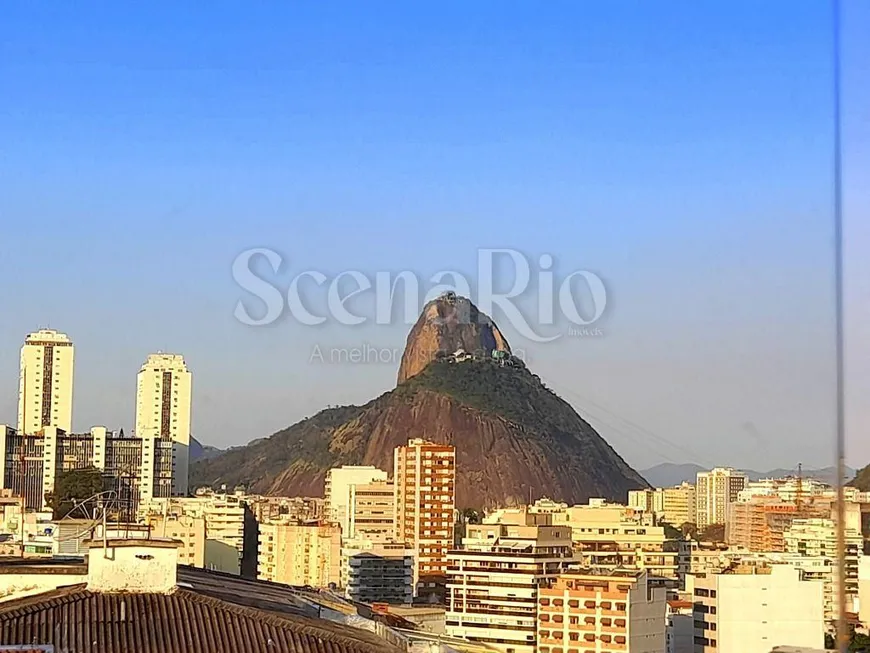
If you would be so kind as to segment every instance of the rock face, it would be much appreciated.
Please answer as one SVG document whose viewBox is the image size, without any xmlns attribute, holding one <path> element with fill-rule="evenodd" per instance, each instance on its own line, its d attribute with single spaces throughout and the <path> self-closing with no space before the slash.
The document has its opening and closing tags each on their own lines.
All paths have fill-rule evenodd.
<svg viewBox="0 0 870 653">
<path fill-rule="evenodd" d="M 484 357 L 489 357 L 494 350 L 510 353 L 510 347 L 494 322 L 466 298 L 447 293 L 426 305 L 417 321 L 409 333 L 398 373 L 398 383 L 405 381 L 421 371 L 439 355 L 450 355 L 460 349 Z"/>
<path fill-rule="evenodd" d="M 368 464 L 391 471 L 394 448 L 414 437 L 455 445 L 457 452 L 456 506 L 486 508 L 523 503 L 544 496 L 570 503 L 584 502 L 592 496 L 624 501 L 628 490 L 649 487 L 645 480 L 624 461 L 572 407 L 549 390 L 519 361 L 509 356 L 485 356 L 486 351 L 509 349 L 506 342 L 491 321 L 478 327 L 455 323 L 450 326 L 437 322 L 443 314 L 440 299 L 428 305 L 409 338 L 408 347 L 432 358 L 425 367 L 404 363 L 397 388 L 364 405 L 328 409 L 269 437 L 191 465 L 191 485 L 246 485 L 251 492 L 291 496 L 322 496 L 325 471 L 334 466 Z M 434 356 L 439 349 L 473 351 L 479 342 L 484 355 L 463 362 Z"/>
</svg>

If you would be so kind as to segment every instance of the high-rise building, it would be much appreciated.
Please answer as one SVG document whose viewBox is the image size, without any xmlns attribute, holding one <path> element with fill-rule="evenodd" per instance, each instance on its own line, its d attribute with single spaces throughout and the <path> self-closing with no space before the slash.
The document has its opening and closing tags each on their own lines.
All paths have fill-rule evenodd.
<svg viewBox="0 0 870 653">
<path fill-rule="evenodd" d="M 561 575 L 538 593 L 538 653 L 552 653 L 575 650 L 602 653 L 662 653 L 666 646 L 666 588 L 651 586 L 646 571 L 613 569 L 597 573 L 592 570 L 569 571 Z"/>
<path fill-rule="evenodd" d="M 688 578 L 687 589 L 691 588 L 694 602 L 694 639 L 696 653 L 769 653 L 775 646 L 786 645 L 824 650 L 825 624 L 823 602 L 823 584 L 815 580 L 807 580 L 801 570 L 790 566 L 777 564 L 769 566 L 736 566 L 722 573 L 693 575 Z"/>
<path fill-rule="evenodd" d="M 714 524 L 726 524 L 729 507 L 737 500 L 739 492 L 743 490 L 748 480 L 745 474 L 730 468 L 714 468 L 712 471 L 698 472 L 696 486 L 696 525 L 700 530 Z"/>
<path fill-rule="evenodd" d="M 325 588 L 332 585 L 339 586 L 341 579 L 341 533 L 339 525 L 318 523 L 305 524 L 276 521 L 259 525 L 258 578 L 272 582 Z"/>
<path fill-rule="evenodd" d="M 72 432 L 72 405 L 74 366 L 74 346 L 67 335 L 51 329 L 41 329 L 26 336 L 21 352 L 20 363 L 18 418 L 18 434 L 34 434 L 45 427 L 52 426 L 67 432 Z"/>
<path fill-rule="evenodd" d="M 447 568 L 447 552 L 453 545 L 454 529 L 455 481 L 455 448 L 450 445 L 438 444 L 418 439 L 411 439 L 407 446 L 396 447 L 394 454 L 394 479 L 396 498 L 396 541 L 406 542 L 414 552 L 414 576 L 417 595 L 440 595 L 445 587 Z"/>
<path fill-rule="evenodd" d="M 499 522 L 469 525 L 461 547 L 450 551 L 446 621 L 446 634 L 484 644 L 503 653 L 533 653 L 537 652 L 537 622 L 539 589 L 565 572 L 573 560 L 570 527 L 552 525 L 552 515 L 521 510 L 501 511 L 498 515 Z M 664 611 L 660 618 L 664 624 Z"/>
<path fill-rule="evenodd" d="M 344 466 L 328 470 L 325 480 L 324 493 L 327 519 L 341 525 L 343 537 L 355 537 L 351 531 L 350 519 L 353 503 L 353 489 L 355 485 L 361 485 L 379 481 L 386 481 L 388 476 L 387 472 L 372 466 Z"/>
<path fill-rule="evenodd" d="M 188 471 L 191 423 L 191 376 L 181 355 L 158 353 L 148 356 L 137 377 L 136 436 L 144 441 L 145 448 L 142 454 L 154 460 L 154 478 L 143 479 L 143 499 L 152 497 L 185 496 L 188 492 Z"/>
</svg>

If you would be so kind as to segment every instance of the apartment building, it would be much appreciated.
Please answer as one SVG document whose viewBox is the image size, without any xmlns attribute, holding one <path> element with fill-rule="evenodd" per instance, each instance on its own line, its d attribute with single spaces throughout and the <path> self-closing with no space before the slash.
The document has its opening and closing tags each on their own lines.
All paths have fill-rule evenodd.
<svg viewBox="0 0 870 653">
<path fill-rule="evenodd" d="M 870 629 L 870 556 L 862 556 L 859 562 L 858 577 L 858 594 L 859 620 L 864 626 L 865 630 Z"/>
<path fill-rule="evenodd" d="M 443 590 L 447 575 L 447 554 L 454 541 L 455 473 L 455 448 L 450 445 L 438 444 L 418 439 L 411 439 L 407 446 L 396 447 L 394 454 L 394 477 L 396 504 L 396 530 L 394 540 L 407 543 L 414 553 L 414 574 L 416 595 L 443 596 Z"/>
<path fill-rule="evenodd" d="M 345 537 L 353 537 L 350 525 L 350 519 L 353 503 L 354 486 L 373 483 L 377 481 L 386 482 L 388 477 L 388 473 L 373 466 L 343 466 L 328 470 L 325 480 L 324 492 L 326 511 L 326 518 L 330 521 L 340 524 Z"/>
<path fill-rule="evenodd" d="M 695 521 L 696 513 L 696 487 L 686 481 L 677 486 L 656 490 L 661 492 L 661 510 L 657 514 L 658 519 L 678 527 L 685 523 Z"/>
<path fill-rule="evenodd" d="M 221 493 L 203 492 L 194 497 L 174 498 L 155 498 L 140 505 L 139 514 L 145 519 L 153 515 L 161 515 L 188 516 L 203 519 L 205 524 L 205 550 L 206 568 L 233 574 L 240 574 L 242 563 L 246 556 L 256 558 L 256 552 L 246 550 L 246 541 L 251 542 L 252 537 L 251 530 L 257 527 L 252 513 L 245 504 L 243 496 Z M 248 543 L 248 549 L 254 548 Z"/>
<path fill-rule="evenodd" d="M 830 519 L 810 518 L 808 519 L 797 519 L 792 522 L 791 526 L 784 534 L 786 552 L 802 556 L 817 557 L 833 560 L 837 560 L 837 540 L 835 522 Z M 859 561 L 863 554 L 864 541 L 861 533 L 852 528 L 845 528 L 846 554 L 845 558 L 846 592 L 851 601 L 858 593 L 858 575 Z"/>
<path fill-rule="evenodd" d="M 743 473 L 730 468 L 714 468 L 712 471 L 698 472 L 696 480 L 696 524 L 699 530 L 715 524 L 726 524 L 728 512 L 732 504 L 737 501 L 738 494 L 743 490 L 748 480 L 747 476 Z"/>
<path fill-rule="evenodd" d="M 362 538 L 378 542 L 386 542 L 394 538 L 396 525 L 395 516 L 395 489 L 394 484 L 386 481 L 377 481 L 369 483 L 350 485 L 348 527 L 343 533 L 343 537 L 350 539 Z"/>
<path fill-rule="evenodd" d="M 694 631 L 695 653 L 769 653 L 774 647 L 785 645 L 824 649 L 825 621 L 823 603 L 823 584 L 817 581 L 805 579 L 802 570 L 785 565 L 765 566 L 737 566 L 718 574 L 702 574 L 688 578 L 694 600 Z"/>
<path fill-rule="evenodd" d="M 605 569 L 618 566 L 646 570 L 653 576 L 671 579 L 678 579 L 679 543 L 667 538 L 663 527 L 646 525 L 625 506 L 602 504 L 573 506 L 553 515 L 553 524 L 570 526 L 575 553 L 585 566 L 598 569 Z"/>
<path fill-rule="evenodd" d="M 537 610 L 539 589 L 565 571 L 573 560 L 570 527 L 552 525 L 552 516 L 520 510 L 501 512 L 498 522 L 469 525 L 460 549 L 450 550 L 448 567 L 446 629 L 448 635 L 487 645 L 505 653 L 535 653 L 537 645 Z"/>
<path fill-rule="evenodd" d="M 72 432 L 72 405 L 74 370 L 74 345 L 66 334 L 50 329 L 41 329 L 27 335 L 20 354 L 20 367 L 17 432 L 23 434 L 34 434 L 46 427 L 54 427 L 65 432 Z"/>
<path fill-rule="evenodd" d="M 294 523 L 278 521 L 260 524 L 258 556 L 258 579 L 293 585 L 320 587 L 338 586 L 341 581 L 341 530 L 339 524 L 325 523 Z"/>
<path fill-rule="evenodd" d="M 563 653 L 567 651 L 603 653 L 662 653 L 666 647 L 666 592 L 664 588 L 651 586 L 646 571 L 613 570 L 602 572 L 588 569 L 567 572 L 559 576 L 547 587 L 541 588 L 538 594 L 538 653 Z"/>
<path fill-rule="evenodd" d="M 149 514 L 144 521 L 149 528 L 151 537 L 168 538 L 181 542 L 178 548 L 178 564 L 188 565 L 201 568 L 215 568 L 208 559 L 206 548 L 206 521 L 202 516 L 196 517 L 184 514 Z"/>
<path fill-rule="evenodd" d="M 727 518 L 725 536 L 727 543 L 757 552 L 782 552 L 786 550 L 784 535 L 796 519 L 812 517 L 829 517 L 831 513 L 830 503 L 815 504 L 810 502 L 799 504 L 792 501 L 783 501 L 777 494 L 743 496 L 741 492 L 741 498 L 732 505 Z"/>
<path fill-rule="evenodd" d="M 146 469 L 150 473 L 144 480 L 142 493 L 145 500 L 155 497 L 184 496 L 188 495 L 188 474 L 191 420 L 192 376 L 186 366 L 182 355 L 158 353 L 149 355 L 137 375 L 137 390 L 135 435 L 143 440 L 143 457 L 154 459 L 154 464 Z"/>
<path fill-rule="evenodd" d="M 155 490 L 152 484 L 158 459 L 150 454 L 149 443 L 144 439 L 107 431 L 106 427 L 93 427 L 89 433 L 69 434 L 53 426 L 47 426 L 34 433 L 22 434 L 7 426 L 0 424 L 0 484 L 17 496 L 23 496 L 28 510 L 48 510 L 46 495 L 54 490 L 56 480 L 60 474 L 67 471 L 92 467 L 101 470 L 103 477 L 103 490 L 114 491 L 118 498 L 116 505 L 118 513 L 126 519 L 134 519 L 143 496 L 147 501 Z"/>
<path fill-rule="evenodd" d="M 666 614 L 666 653 L 694 653 L 694 631 L 693 602 L 686 600 L 668 600 Z"/>
<path fill-rule="evenodd" d="M 630 490 L 628 493 L 628 507 L 641 511 L 652 513 L 658 512 L 655 508 L 661 509 L 661 494 L 659 490 L 647 488 L 639 490 Z"/>
<path fill-rule="evenodd" d="M 327 520 L 327 513 L 325 499 L 317 497 L 279 497 L 248 494 L 242 493 L 242 498 L 246 506 L 250 509 L 258 523 L 282 519 L 305 522 Z"/>
<path fill-rule="evenodd" d="M 410 605 L 413 600 L 413 552 L 402 543 L 384 542 L 376 542 L 366 539 L 344 540 L 341 551 L 341 584 L 348 599 L 365 603 L 385 603 L 393 605 Z"/>
</svg>

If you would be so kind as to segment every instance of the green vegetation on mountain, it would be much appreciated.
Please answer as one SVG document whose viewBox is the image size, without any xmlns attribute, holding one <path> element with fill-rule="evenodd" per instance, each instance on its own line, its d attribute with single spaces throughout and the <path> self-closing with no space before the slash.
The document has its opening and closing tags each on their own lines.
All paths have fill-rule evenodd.
<svg viewBox="0 0 870 653">
<path fill-rule="evenodd" d="M 863 492 L 870 492 L 870 465 L 868 465 L 858 471 L 855 477 L 847 484 Z"/>
</svg>

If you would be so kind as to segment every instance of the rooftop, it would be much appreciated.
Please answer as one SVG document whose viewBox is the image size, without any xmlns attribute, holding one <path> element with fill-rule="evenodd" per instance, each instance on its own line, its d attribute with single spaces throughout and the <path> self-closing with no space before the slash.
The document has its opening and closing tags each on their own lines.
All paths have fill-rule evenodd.
<svg viewBox="0 0 870 653">
<path fill-rule="evenodd" d="M 81 584 L 0 604 L 0 641 L 11 644 L 53 644 L 56 649 L 90 653 L 272 653 L 280 651 L 306 653 L 399 653 L 397 649 L 370 632 L 311 616 L 312 605 L 294 596 L 292 588 L 278 584 L 247 580 L 194 568 L 178 567 L 178 588 L 170 593 L 95 593 Z M 65 628 L 55 628 L 56 624 L 65 624 Z"/>
</svg>

